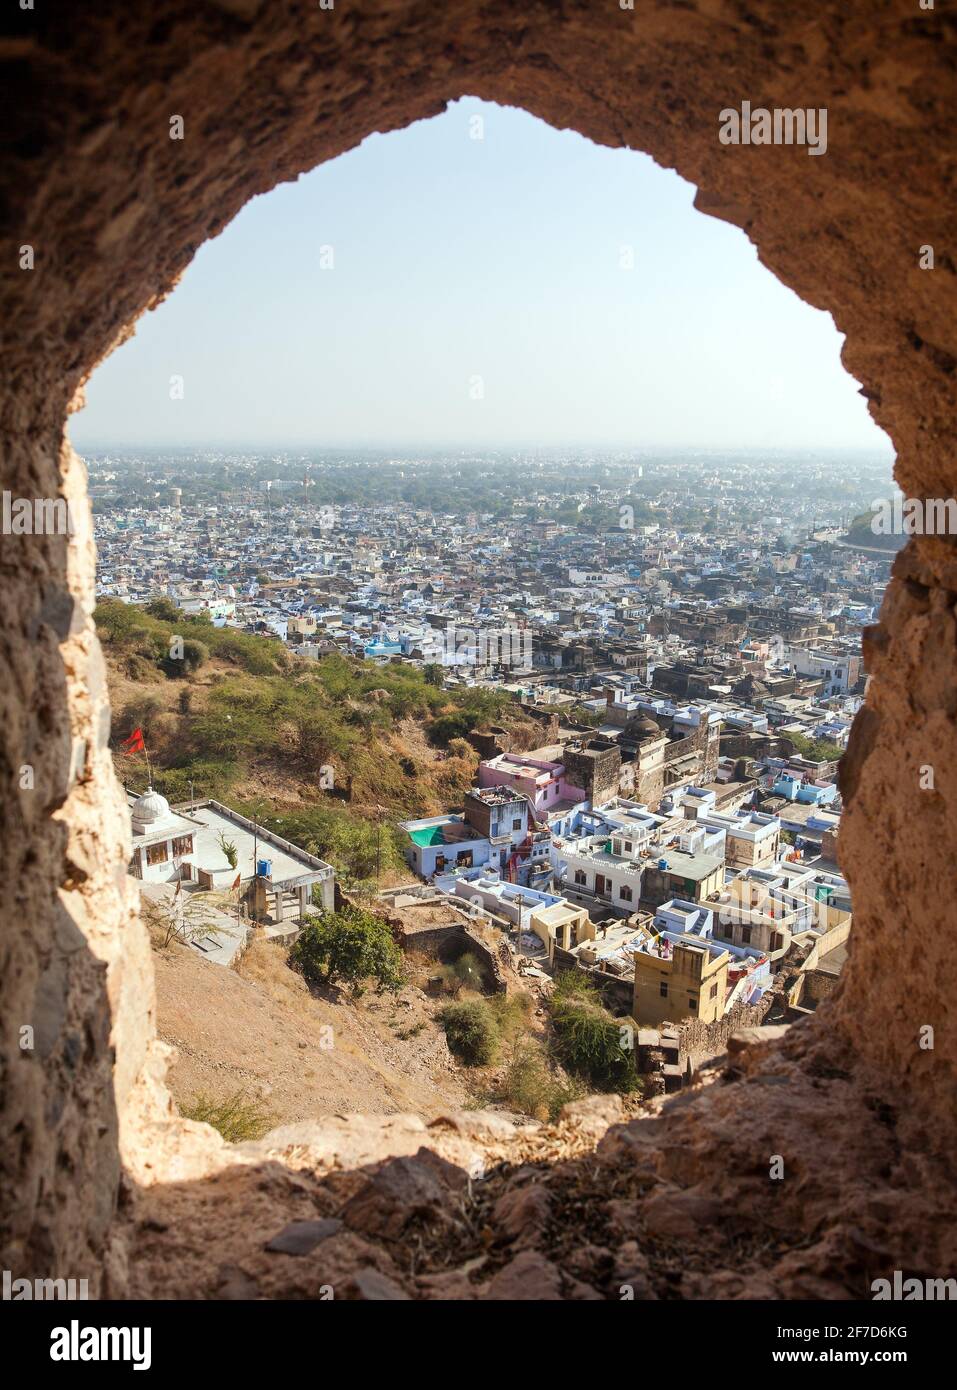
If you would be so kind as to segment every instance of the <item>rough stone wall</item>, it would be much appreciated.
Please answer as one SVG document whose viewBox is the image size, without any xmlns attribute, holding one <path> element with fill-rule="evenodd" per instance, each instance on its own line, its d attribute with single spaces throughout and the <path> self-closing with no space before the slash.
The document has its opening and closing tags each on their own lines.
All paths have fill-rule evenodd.
<svg viewBox="0 0 957 1390">
<path fill-rule="evenodd" d="M 720 737 L 710 725 L 701 725 L 684 737 L 669 742 L 665 749 L 664 774 L 666 783 L 685 780 L 688 774 L 674 771 L 674 764 L 691 753 L 697 753 L 699 757 L 699 766 L 696 776 L 700 783 L 713 781 L 716 775 L 719 756 Z"/>
<path fill-rule="evenodd" d="M 408 0 L 367 0 L 326 10 L 288 0 L 166 0 L 160 8 L 103 0 L 95 6 L 10 10 L 0 40 L 10 110 L 0 171 L 0 315 L 5 370 L 0 405 L 1 485 L 16 497 L 71 495 L 82 510 L 83 473 L 63 436 L 68 405 L 90 370 L 175 283 L 201 243 L 221 230 L 248 199 L 351 147 L 371 132 L 396 129 L 467 93 L 516 106 L 603 143 L 643 150 L 697 185 L 696 207 L 745 229 L 768 268 L 812 305 L 829 310 L 847 339 L 842 357 L 898 451 L 897 478 L 908 496 L 953 494 L 957 283 L 950 233 L 957 22 L 942 4 L 927 12 L 909 0 L 637 0 L 633 11 L 585 0 L 424 4 Z M 0 821 L 12 907 L 1 935 L 3 1260 L 14 1271 L 85 1275 L 101 1252 L 118 1185 L 115 1144 L 119 1116 L 136 1116 L 125 1160 L 138 1173 L 160 1160 L 144 1161 L 143 1126 L 166 1106 L 152 1036 L 150 964 L 123 887 L 128 831 L 107 755 L 103 675 L 89 621 L 93 558 L 86 539 L 1 537 L 0 637 L 5 678 L 0 696 Z M 952 865 L 957 847 L 957 558 L 949 542 L 920 537 L 898 557 L 880 623 L 865 643 L 872 685 L 841 772 L 847 813 L 840 849 L 855 895 L 855 944 L 836 1002 L 805 1028 L 835 1028 L 878 1087 L 932 1120 L 928 1142 L 950 1150 L 955 1136 Z M 721 147 L 716 137 L 718 111 L 745 99 L 768 106 L 828 107 L 828 155 L 811 159 L 803 149 Z M 88 743 L 82 778 L 70 786 L 72 740 Z M 20 767 L 36 766 L 35 789 L 20 791 Z M 19 1029 L 32 1021 L 39 1043 L 25 1052 Z M 107 1035 L 111 1020 L 117 1063 L 111 1089 Z M 171 116 L 183 116 L 185 140 L 169 140 Z M 918 254 L 933 246 L 935 269 L 919 269 Z M 20 269 L 22 246 L 33 246 L 35 269 Z M 924 1025 L 934 1028 L 934 1049 L 917 1046 Z"/>
<path fill-rule="evenodd" d="M 581 752 L 567 746 L 562 755 L 568 781 L 584 790 L 593 805 L 600 806 L 618 794 L 621 766 L 621 751 L 616 744 L 604 748 L 598 740 L 589 740 Z"/>
<path fill-rule="evenodd" d="M 801 1004 L 805 1007 L 818 1004 L 833 994 L 838 985 L 838 977 L 823 971 L 812 970 L 807 972 L 801 997 Z"/>
<path fill-rule="evenodd" d="M 760 1026 L 763 1022 L 773 1001 L 773 994 L 768 990 L 757 1005 L 737 1004 L 725 1016 L 711 1023 L 706 1023 L 699 1019 L 688 1018 L 674 1025 L 679 1037 L 680 1054 L 683 1062 L 688 1054 L 697 1062 L 720 1054 L 726 1050 L 729 1039 L 739 1030 Z"/>
<path fill-rule="evenodd" d="M 125 870 L 131 837 L 125 802 L 112 770 L 104 664 L 92 623 L 94 561 L 85 469 L 67 442 L 60 447 L 58 479 L 53 461 L 30 450 L 30 422 L 25 420 L 11 457 L 22 467 L 3 483 L 16 495 L 62 495 L 70 502 L 74 537 L 3 536 L 2 562 L 3 662 L 12 679 L 2 687 L 3 791 L 0 821 L 8 853 L 8 915 L 2 933 L 2 1147 L 0 1151 L 0 1201 L 5 1216 L 0 1260 L 19 1275 L 51 1273 L 90 1280 L 91 1291 L 98 1289 L 117 1203 L 125 1114 L 155 1036 L 153 977 L 147 933 L 137 917 Z"/>
<path fill-rule="evenodd" d="M 403 949 L 408 952 L 430 953 L 434 951 L 442 963 L 449 965 L 466 953 L 476 955 L 482 968 L 486 986 L 496 993 L 506 993 L 507 984 L 496 949 L 483 938 L 479 931 L 463 922 L 454 922 L 446 925 L 426 926 L 404 930 L 400 938 Z"/>
</svg>

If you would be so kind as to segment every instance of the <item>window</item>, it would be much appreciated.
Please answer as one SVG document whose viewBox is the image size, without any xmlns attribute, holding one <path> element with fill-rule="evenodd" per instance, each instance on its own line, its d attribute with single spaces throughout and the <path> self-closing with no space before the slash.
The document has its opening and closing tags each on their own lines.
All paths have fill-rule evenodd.
<svg viewBox="0 0 957 1390">
<path fill-rule="evenodd" d="M 587 883 L 587 878 L 585 872 L 581 870 L 575 870 L 574 880 L 577 885 L 585 886 Z"/>
<path fill-rule="evenodd" d="M 168 862 L 168 842 L 163 842 L 158 844 L 146 847 L 146 859 L 148 865 L 153 865 Z"/>
<path fill-rule="evenodd" d="M 633 896 L 631 886 L 625 885 L 620 888 L 620 896 L 621 900 L 629 902 L 633 901 Z"/>
<path fill-rule="evenodd" d="M 668 998 L 668 984 L 667 980 L 661 980 L 660 985 L 660 994 L 662 998 Z"/>
<path fill-rule="evenodd" d="M 520 830 L 522 826 L 522 822 L 521 818 L 513 819 L 512 825 L 512 829 L 516 831 Z"/>
<path fill-rule="evenodd" d="M 714 999 L 717 995 L 718 989 L 718 985 L 717 981 L 712 984 L 709 998 Z"/>
<path fill-rule="evenodd" d="M 751 926 L 742 926 L 742 944 L 749 944 L 751 941 L 752 930 Z"/>
<path fill-rule="evenodd" d="M 691 1012 L 696 1012 L 698 1003 L 697 996 L 689 995 L 688 1002 L 688 1007 Z"/>
<path fill-rule="evenodd" d="M 173 839 L 173 853 L 174 857 L 179 857 L 193 852 L 193 838 L 191 834 Z"/>
<path fill-rule="evenodd" d="M 631 852 L 633 847 L 632 841 L 626 840 L 624 843 L 624 847 L 626 852 Z"/>
</svg>

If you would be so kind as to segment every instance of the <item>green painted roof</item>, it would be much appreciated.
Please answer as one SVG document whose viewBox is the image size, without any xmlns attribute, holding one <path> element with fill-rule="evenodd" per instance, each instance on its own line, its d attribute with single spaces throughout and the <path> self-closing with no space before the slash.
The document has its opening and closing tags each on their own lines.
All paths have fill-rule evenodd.
<svg viewBox="0 0 957 1390">
<path fill-rule="evenodd" d="M 431 846 L 445 843 L 444 825 L 436 825 L 409 832 L 412 840 L 419 846 Z"/>
</svg>

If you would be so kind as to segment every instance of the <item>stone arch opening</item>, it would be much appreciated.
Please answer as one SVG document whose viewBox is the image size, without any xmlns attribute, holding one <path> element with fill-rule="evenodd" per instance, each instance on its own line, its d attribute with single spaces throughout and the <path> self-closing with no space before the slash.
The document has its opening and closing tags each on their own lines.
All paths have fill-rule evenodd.
<svg viewBox="0 0 957 1390">
<path fill-rule="evenodd" d="M 602 9 L 584 3 L 463 6 L 267 7 L 259 0 L 172 1 L 159 19 L 112 1 L 82 20 L 22 12 L 0 41 L 18 118 L 0 188 L 6 255 L 0 279 L 7 373 L 0 411 L 5 489 L 16 497 L 68 499 L 77 534 L 3 538 L 0 620 L 8 672 L 2 698 L 3 833 L 11 887 L 3 938 L 4 1130 L 1 1177 L 6 1265 L 41 1275 L 69 1266 L 118 1292 L 129 1286 L 121 1240 L 122 1161 L 134 1181 L 199 1182 L 209 1169 L 204 1137 L 171 1122 L 153 1030 L 149 952 L 124 883 L 128 832 L 106 745 L 109 717 L 100 656 L 91 624 L 93 560 L 81 467 L 63 433 L 70 405 L 93 366 L 174 283 L 201 241 L 217 234 L 247 199 L 352 146 L 372 131 L 398 128 L 467 93 L 519 107 L 603 143 L 642 149 L 698 186 L 697 208 L 744 228 L 768 268 L 810 303 L 830 310 L 846 341 L 843 357 L 897 451 L 897 479 L 908 497 L 953 495 L 955 269 L 946 229 L 949 117 L 954 105 L 954 22 L 944 14 L 900 4 L 864 9 L 829 0 L 813 14 L 765 0 L 709 6 L 689 0 Z M 955 549 L 948 538 L 919 537 L 899 556 L 879 624 L 865 635 L 872 686 L 841 770 L 847 809 L 841 856 L 855 894 L 855 943 L 839 996 L 776 1051 L 752 1047 L 736 1067 L 744 1083 L 704 1094 L 613 1142 L 623 1156 L 645 1160 L 668 1134 L 688 1151 L 669 1182 L 719 1166 L 727 1196 L 756 1190 L 741 1168 L 791 1142 L 799 1169 L 830 1165 L 826 1194 L 888 1251 L 942 1258 L 924 1198 L 901 1178 L 918 1166 L 942 1211 L 955 1118 L 950 873 L 955 837 Z M 717 114 L 747 99 L 767 107 L 828 109 L 828 153 L 721 146 Z M 817 1246 L 841 1247 L 837 1279 L 856 1278 L 852 1234 L 818 1211 Z M 933 791 L 920 783 L 927 764 L 938 769 Z M 823 1277 L 808 1256 L 800 1277 Z M 177 115 L 186 138 L 169 139 Z"/>
</svg>

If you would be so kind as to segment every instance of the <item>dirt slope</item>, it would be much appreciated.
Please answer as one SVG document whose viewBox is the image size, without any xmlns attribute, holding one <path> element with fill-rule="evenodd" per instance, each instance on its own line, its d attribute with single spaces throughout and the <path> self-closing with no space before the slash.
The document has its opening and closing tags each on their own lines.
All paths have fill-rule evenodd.
<svg viewBox="0 0 957 1390">
<path fill-rule="evenodd" d="M 388 1114 L 411 1111 L 428 1118 L 466 1103 L 466 1090 L 458 1078 L 441 1030 L 431 1020 L 433 1006 L 419 988 L 405 987 L 397 997 L 368 994 L 355 1002 L 343 995 L 338 1001 L 313 998 L 301 978 L 287 967 L 281 947 L 254 941 L 236 972 L 204 960 L 188 947 L 176 945 L 168 951 L 154 951 L 159 1038 L 177 1047 L 179 1057 L 170 1070 L 169 1085 L 177 1104 L 187 1104 L 200 1092 L 218 1101 L 243 1089 L 250 1098 L 262 1098 L 276 1125 L 343 1111 Z"/>
</svg>

